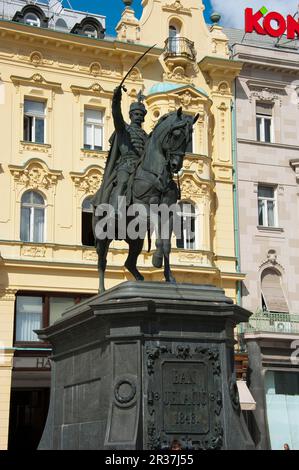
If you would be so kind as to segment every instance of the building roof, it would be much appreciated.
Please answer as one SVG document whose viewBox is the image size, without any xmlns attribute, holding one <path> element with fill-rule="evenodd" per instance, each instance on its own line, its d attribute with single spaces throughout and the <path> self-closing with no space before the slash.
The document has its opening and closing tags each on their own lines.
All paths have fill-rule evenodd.
<svg viewBox="0 0 299 470">
<path fill-rule="evenodd" d="M 299 47 L 299 40 L 288 40 L 285 34 L 280 38 L 274 38 L 267 35 L 263 36 L 256 33 L 245 33 L 245 31 L 241 29 L 231 28 L 224 28 L 223 31 L 227 36 L 229 40 L 229 45 L 232 46 L 236 44 L 240 44 L 272 49 L 278 50 L 282 50 L 286 52 L 294 52 L 298 53 Z"/>
</svg>

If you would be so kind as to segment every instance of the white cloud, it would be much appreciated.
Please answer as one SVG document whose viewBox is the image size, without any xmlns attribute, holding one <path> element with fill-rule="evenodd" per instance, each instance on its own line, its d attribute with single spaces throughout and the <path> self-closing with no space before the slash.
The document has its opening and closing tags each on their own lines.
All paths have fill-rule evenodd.
<svg viewBox="0 0 299 470">
<path fill-rule="evenodd" d="M 298 0 L 289 0 L 285 1 L 279 0 L 211 0 L 212 10 L 219 12 L 222 17 L 221 24 L 224 26 L 228 26 L 244 29 L 244 12 L 246 7 L 252 7 L 255 13 L 263 6 L 267 7 L 269 11 L 276 11 L 284 15 L 291 14 L 293 15 L 298 9 Z"/>
</svg>

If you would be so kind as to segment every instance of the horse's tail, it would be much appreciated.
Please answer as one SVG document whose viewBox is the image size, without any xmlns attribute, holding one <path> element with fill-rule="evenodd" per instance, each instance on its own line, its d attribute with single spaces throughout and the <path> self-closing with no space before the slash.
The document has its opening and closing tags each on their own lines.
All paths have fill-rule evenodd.
<svg viewBox="0 0 299 470">
<path fill-rule="evenodd" d="M 151 250 L 151 237 L 150 228 L 149 226 L 147 230 L 148 242 L 148 254 Z"/>
</svg>

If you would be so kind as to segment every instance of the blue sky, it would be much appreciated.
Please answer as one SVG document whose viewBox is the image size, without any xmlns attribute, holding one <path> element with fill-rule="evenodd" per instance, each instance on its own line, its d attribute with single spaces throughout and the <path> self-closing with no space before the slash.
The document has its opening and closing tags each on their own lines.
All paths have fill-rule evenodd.
<svg viewBox="0 0 299 470">
<path fill-rule="evenodd" d="M 93 13 L 97 13 L 102 14 L 106 17 L 106 24 L 107 34 L 111 35 L 115 35 L 115 27 L 120 18 L 122 12 L 124 8 L 124 4 L 122 0 L 69 0 L 73 8 L 78 10 L 89 11 Z M 140 18 L 141 13 L 142 9 L 141 4 L 141 0 L 134 0 L 132 5 L 136 13 L 136 17 Z M 205 16 L 208 21 L 211 11 L 210 0 L 204 0 L 204 4 L 206 5 Z M 64 0 L 64 6 L 68 8 L 68 4 L 67 0 Z"/>
</svg>

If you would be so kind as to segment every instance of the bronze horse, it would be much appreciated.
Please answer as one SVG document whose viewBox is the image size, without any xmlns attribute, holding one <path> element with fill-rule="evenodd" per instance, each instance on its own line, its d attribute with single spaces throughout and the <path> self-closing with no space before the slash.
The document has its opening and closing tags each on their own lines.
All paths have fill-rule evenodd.
<svg viewBox="0 0 299 470">
<path fill-rule="evenodd" d="M 176 112 L 170 113 L 161 117 L 150 135 L 143 155 L 134 175 L 131 191 L 132 195 L 131 200 L 132 204 L 140 204 L 145 207 L 148 215 L 151 204 L 159 205 L 165 204 L 169 207 L 177 202 L 180 198 L 178 186 L 173 179 L 173 175 L 178 173 L 182 167 L 186 149 L 192 138 L 193 124 L 197 121 L 198 115 L 194 118 L 183 113 L 181 108 Z M 171 249 L 172 214 L 170 214 L 168 222 L 168 234 L 167 238 L 161 236 L 163 229 L 161 218 L 158 216 L 156 231 L 156 250 L 153 256 L 153 265 L 158 268 L 162 267 L 164 258 L 164 274 L 166 282 L 176 282 L 170 268 L 169 257 Z M 97 238 L 97 224 L 101 219 L 95 209 L 93 220 L 94 233 L 98 258 L 99 282 L 99 291 L 104 292 L 104 276 L 106 268 L 109 246 L 113 238 L 108 237 L 101 239 Z M 144 280 L 137 268 L 137 259 L 142 250 L 145 236 L 149 229 L 148 225 L 142 234 L 136 239 L 130 239 L 127 233 L 124 238 L 129 246 L 129 251 L 125 266 L 137 280 Z M 118 236 L 113 239 L 120 239 Z"/>
</svg>

